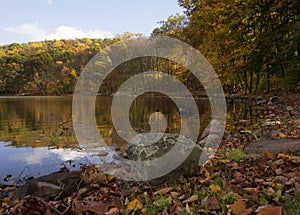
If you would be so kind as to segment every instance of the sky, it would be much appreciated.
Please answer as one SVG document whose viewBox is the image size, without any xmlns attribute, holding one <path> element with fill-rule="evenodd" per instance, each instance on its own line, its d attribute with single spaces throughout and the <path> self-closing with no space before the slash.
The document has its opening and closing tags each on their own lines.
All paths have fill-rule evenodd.
<svg viewBox="0 0 300 215">
<path fill-rule="evenodd" d="M 14 42 L 21 43 L 26 43 L 32 41 L 40 41 L 58 39 L 93 38 L 108 38 L 125 32 L 140 33 L 148 37 L 153 29 L 160 26 L 157 22 L 167 19 L 170 14 L 183 13 L 183 9 L 178 6 L 177 0 L 0 0 L 1 9 L 0 18 L 0 45 L 10 44 Z"/>
</svg>

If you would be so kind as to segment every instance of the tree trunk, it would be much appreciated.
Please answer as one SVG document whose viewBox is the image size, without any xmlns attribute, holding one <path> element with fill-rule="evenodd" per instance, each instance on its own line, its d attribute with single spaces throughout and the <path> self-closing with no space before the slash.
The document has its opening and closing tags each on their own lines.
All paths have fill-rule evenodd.
<svg viewBox="0 0 300 215">
<path fill-rule="evenodd" d="M 270 91 L 270 84 L 271 86 L 270 79 L 270 69 L 268 64 L 267 69 L 267 93 L 271 92 Z"/>
<path fill-rule="evenodd" d="M 256 74 L 256 80 L 254 94 L 257 94 L 259 83 L 260 79 L 260 75 L 258 71 Z"/>
<path fill-rule="evenodd" d="M 248 72 L 244 71 L 244 87 L 243 94 L 246 95 L 247 95 L 247 90 L 248 86 L 247 81 L 247 73 Z"/>
</svg>

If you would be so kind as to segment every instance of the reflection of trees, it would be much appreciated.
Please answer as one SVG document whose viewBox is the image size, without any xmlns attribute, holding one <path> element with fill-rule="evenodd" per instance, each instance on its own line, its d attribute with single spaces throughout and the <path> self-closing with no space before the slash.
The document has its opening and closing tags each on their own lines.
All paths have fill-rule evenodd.
<svg viewBox="0 0 300 215">
<path fill-rule="evenodd" d="M 247 123 L 252 124 L 250 125 L 255 124 L 259 122 L 259 116 L 263 114 L 261 110 L 258 109 L 253 107 L 252 104 L 250 104 L 246 102 L 241 102 L 239 103 L 232 103 L 234 104 L 228 106 L 227 123 L 227 125 L 231 128 L 237 128 L 243 126 Z"/>
<path fill-rule="evenodd" d="M 0 101 L 0 115 L 1 119 L 0 128 L 0 141 L 14 141 L 14 145 L 19 146 L 25 145 L 34 147 L 41 146 L 47 146 L 52 145 L 65 146 L 71 142 L 74 143 L 76 139 L 69 131 L 72 123 L 70 123 L 72 107 L 72 97 L 20 97 L 18 98 L 2 98 Z M 181 126 L 181 122 L 178 110 L 174 102 L 170 99 L 160 94 L 152 96 L 146 94 L 137 98 L 131 105 L 129 116 L 132 127 L 138 132 L 146 132 L 150 130 L 149 122 L 149 118 L 152 113 L 159 112 L 163 114 L 166 118 L 168 127 L 166 132 L 173 133 L 180 133 Z M 118 135 L 113 126 L 111 116 L 111 107 L 112 97 L 99 96 L 96 100 L 95 112 L 98 129 L 104 140 L 108 143 L 116 143 L 124 146 L 125 142 Z M 210 118 L 209 103 L 205 100 L 197 100 L 198 104 L 202 130 L 207 125 Z M 80 113 L 84 116 L 87 110 L 83 108 Z M 68 126 L 68 132 L 63 132 L 65 126 Z"/>
<path fill-rule="evenodd" d="M 51 97 L 53 98 L 41 97 L 32 98 L 26 97 L 28 98 L 2 98 L 0 105 L 0 119 L 1 117 L 0 129 L 1 141 L 8 140 L 16 140 L 16 142 L 20 142 L 28 144 L 33 144 L 34 140 L 43 139 L 46 137 L 53 138 L 56 134 L 58 137 L 60 132 L 57 126 L 60 123 L 68 121 L 71 115 L 71 97 Z"/>
</svg>

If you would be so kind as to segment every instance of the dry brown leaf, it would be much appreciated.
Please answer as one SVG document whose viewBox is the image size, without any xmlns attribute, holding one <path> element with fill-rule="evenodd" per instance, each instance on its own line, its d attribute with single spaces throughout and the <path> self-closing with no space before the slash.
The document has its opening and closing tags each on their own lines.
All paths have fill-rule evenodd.
<svg viewBox="0 0 300 215">
<path fill-rule="evenodd" d="M 237 215 L 241 215 L 244 214 L 244 213 L 246 209 L 244 202 L 240 201 L 241 200 L 236 200 L 231 207 L 231 209 L 233 213 L 233 214 Z"/>
<path fill-rule="evenodd" d="M 280 138 L 286 138 L 288 136 L 284 134 L 285 133 L 279 132 L 278 135 Z"/>
<path fill-rule="evenodd" d="M 173 213 L 174 214 L 183 214 L 183 210 L 182 207 L 178 207 L 180 206 L 176 207 Z"/>
<path fill-rule="evenodd" d="M 292 162 L 296 163 L 300 163 L 300 156 L 298 157 L 295 156 L 291 158 Z"/>
<path fill-rule="evenodd" d="M 128 210 L 132 210 L 136 208 L 136 207 L 140 209 L 142 209 L 143 205 L 142 204 L 138 199 L 134 199 L 134 200 L 128 203 L 127 208 Z"/>
<path fill-rule="evenodd" d="M 206 168 L 202 168 L 201 167 L 200 172 L 202 175 L 203 173 L 206 178 L 210 178 L 210 174 L 208 170 Z"/>
<path fill-rule="evenodd" d="M 221 163 L 226 164 L 232 162 L 230 160 L 226 159 L 222 159 L 218 161 Z"/>
<path fill-rule="evenodd" d="M 111 208 L 107 213 L 106 211 L 105 215 L 117 215 L 119 211 L 119 209 L 115 207 L 113 208 Z"/>
<path fill-rule="evenodd" d="M 189 206 L 188 203 L 187 203 L 185 208 L 187 213 L 189 214 L 193 214 L 191 212 L 191 210 Z"/>
<path fill-rule="evenodd" d="M 107 212 L 109 207 L 115 207 L 119 208 L 121 207 L 119 202 L 112 202 L 106 203 L 94 201 L 79 201 L 75 203 L 75 209 L 76 213 L 80 214 L 86 212 L 90 211 L 94 212 L 98 214 L 103 214 Z"/>
<path fill-rule="evenodd" d="M 167 187 L 169 188 L 164 188 L 153 193 L 155 195 L 159 195 L 157 194 L 163 195 L 169 192 L 174 188 L 171 187 Z"/>
<path fill-rule="evenodd" d="M 253 214 L 254 210 L 252 208 L 248 208 L 248 210 L 247 208 L 243 214 L 244 215 L 249 215 Z"/>
<path fill-rule="evenodd" d="M 273 208 L 268 208 L 259 212 L 258 215 L 281 215 L 282 213 L 282 207 L 275 207 Z"/>
<path fill-rule="evenodd" d="M 218 200 L 215 198 L 217 197 L 211 196 L 210 195 L 206 197 L 201 201 L 201 205 L 207 209 L 208 210 L 216 210 L 220 209 L 220 206 Z"/>
<path fill-rule="evenodd" d="M 174 210 L 175 211 L 178 204 L 178 202 L 177 201 L 173 201 L 173 204 L 170 209 L 170 214 L 174 214 Z"/>
<path fill-rule="evenodd" d="M 162 210 L 162 215 L 169 215 L 168 210 L 167 206 L 166 208 L 165 206 L 163 212 Z"/>
<path fill-rule="evenodd" d="M 272 153 L 268 150 L 266 150 L 265 149 L 264 154 L 267 159 L 272 159 L 273 157 Z"/>
<path fill-rule="evenodd" d="M 179 193 L 177 192 L 171 192 L 171 197 L 174 199 L 178 197 L 179 195 Z"/>
<path fill-rule="evenodd" d="M 189 198 L 183 201 L 183 203 L 188 203 L 193 202 L 198 200 L 198 195 L 195 194 L 193 195 Z"/>
<path fill-rule="evenodd" d="M 84 187 L 85 188 L 81 188 L 78 192 L 77 196 L 81 196 L 82 195 L 88 191 L 88 188 Z"/>
<path fill-rule="evenodd" d="M 179 199 L 177 200 L 183 200 L 185 198 L 185 194 L 183 194 L 177 198 Z"/>
</svg>

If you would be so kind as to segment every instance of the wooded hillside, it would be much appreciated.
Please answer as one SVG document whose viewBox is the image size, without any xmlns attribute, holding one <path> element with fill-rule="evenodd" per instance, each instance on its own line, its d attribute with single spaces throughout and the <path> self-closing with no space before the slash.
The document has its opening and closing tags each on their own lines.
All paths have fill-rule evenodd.
<svg viewBox="0 0 300 215">
<path fill-rule="evenodd" d="M 279 92 L 300 91 L 300 9 L 300 1 L 294 0 L 178 0 L 180 6 L 185 9 L 185 15 L 171 15 L 167 20 L 159 22 L 160 26 L 153 30 L 152 36 L 159 35 L 166 35 L 180 39 L 200 50 L 214 67 L 227 93 L 250 94 L 256 94 L 273 91 Z M 137 34 L 126 33 L 113 39 L 89 39 L 61 40 L 37 42 L 31 42 L 27 44 L 11 44 L 0 47 L 0 94 L 31 94 L 54 95 L 69 94 L 73 92 L 78 77 L 85 66 L 93 56 L 114 42 L 138 36 Z M 115 82 L 108 81 L 101 93 L 111 94 L 119 84 L 115 84 L 123 81 L 125 76 L 118 72 L 109 78 Z M 162 62 L 154 58 L 149 58 L 142 62 L 138 59 L 133 65 L 138 67 L 127 69 L 127 71 L 138 70 L 143 63 L 148 68 L 159 67 L 158 63 L 163 64 L 171 64 L 167 61 Z M 191 77 L 189 72 L 176 66 L 167 66 L 173 74 L 186 84 L 191 83 Z M 192 84 L 191 91 L 200 90 L 198 85 Z M 120 68 L 124 72 L 124 66 Z M 116 86 L 108 86 L 109 83 Z"/>
</svg>

